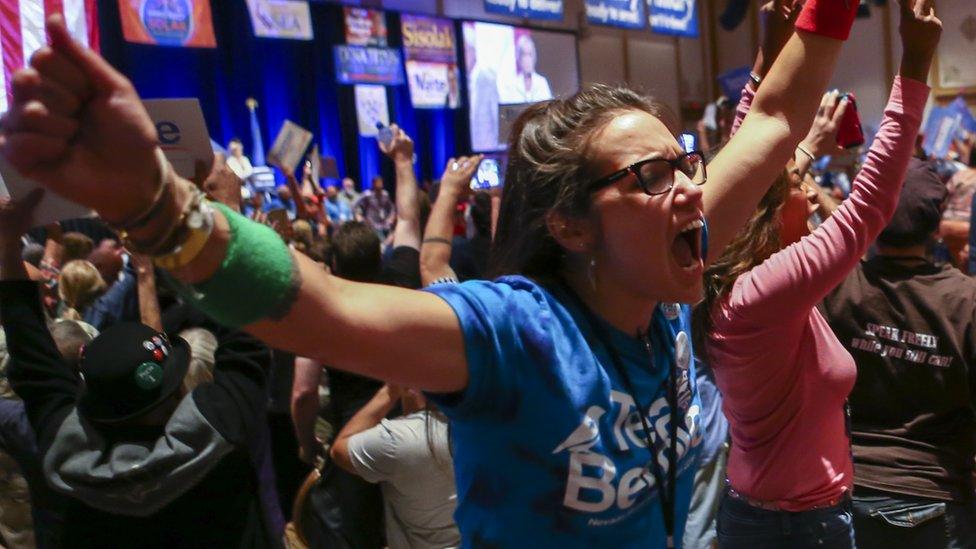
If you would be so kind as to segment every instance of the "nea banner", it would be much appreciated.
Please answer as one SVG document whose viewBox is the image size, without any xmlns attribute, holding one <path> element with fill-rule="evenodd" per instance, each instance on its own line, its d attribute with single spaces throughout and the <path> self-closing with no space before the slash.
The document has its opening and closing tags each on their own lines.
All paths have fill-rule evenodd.
<svg viewBox="0 0 976 549">
<path fill-rule="evenodd" d="M 449 20 L 422 16 L 402 14 L 401 22 L 406 72 L 413 106 L 417 108 L 458 108 L 460 100 L 459 76 L 456 61 L 456 41 L 453 22 Z"/>
<path fill-rule="evenodd" d="M 247 2 L 255 35 L 259 37 L 291 39 L 300 40 L 313 40 L 313 33 L 308 2 L 304 0 L 248 0 Z"/>
<path fill-rule="evenodd" d="M 120 14 L 124 38 L 128 42 L 152 45 L 185 47 L 216 48 L 216 43 L 212 22 L 209 0 L 118 0 Z"/>
<path fill-rule="evenodd" d="M 590 24 L 594 24 L 626 28 L 643 28 L 645 24 L 645 17 L 644 12 L 645 0 L 585 0 L 585 7 L 587 20 Z"/>
<path fill-rule="evenodd" d="M 486 12 L 525 18 L 551 20 L 563 20 L 563 0 L 484 0 L 484 8 Z"/>
</svg>

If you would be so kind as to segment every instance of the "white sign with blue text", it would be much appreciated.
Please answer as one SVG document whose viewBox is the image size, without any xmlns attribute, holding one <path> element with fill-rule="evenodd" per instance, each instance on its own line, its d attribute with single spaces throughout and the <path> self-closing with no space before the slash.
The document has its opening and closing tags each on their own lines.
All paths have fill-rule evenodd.
<svg viewBox="0 0 976 549">
<path fill-rule="evenodd" d="M 649 22 L 652 31 L 661 34 L 695 38 L 699 36 L 698 25 L 698 19 L 697 0 L 646 0 Z"/>
<path fill-rule="evenodd" d="M 182 177 L 192 179 L 200 172 L 204 177 L 209 174 L 213 163 L 214 155 L 210 138 L 199 101 L 195 98 L 182 98 L 180 99 L 165 99 L 143 100 L 145 107 L 156 128 L 161 148 L 177 173 Z"/>
<path fill-rule="evenodd" d="M 484 0 L 484 8 L 486 12 L 534 19 L 563 20 L 563 0 Z"/>
<path fill-rule="evenodd" d="M 644 4 L 645 0 L 586 0 L 585 5 L 587 21 L 591 24 L 628 28 L 641 28 L 645 26 Z"/>
</svg>

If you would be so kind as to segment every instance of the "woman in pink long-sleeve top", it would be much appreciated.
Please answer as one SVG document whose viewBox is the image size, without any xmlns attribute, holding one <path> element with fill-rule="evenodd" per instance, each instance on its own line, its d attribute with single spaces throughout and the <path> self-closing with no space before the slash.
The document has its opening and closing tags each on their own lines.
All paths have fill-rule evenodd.
<svg viewBox="0 0 976 549">
<path fill-rule="evenodd" d="M 853 547 L 849 500 L 853 477 L 849 438 L 846 429 L 845 402 L 857 376 L 853 361 L 814 306 L 853 269 L 893 213 L 929 92 L 924 83 L 941 26 L 934 14 L 920 15 L 903 9 L 902 36 L 905 53 L 880 129 L 848 200 L 814 232 L 806 235 L 807 204 L 805 195 L 792 191 L 788 173 L 769 191 L 743 232 L 706 274 L 706 301 L 701 305 L 707 360 L 713 368 L 729 422 L 732 445 L 728 466 L 729 491 L 722 503 L 718 524 L 719 547 Z"/>
</svg>

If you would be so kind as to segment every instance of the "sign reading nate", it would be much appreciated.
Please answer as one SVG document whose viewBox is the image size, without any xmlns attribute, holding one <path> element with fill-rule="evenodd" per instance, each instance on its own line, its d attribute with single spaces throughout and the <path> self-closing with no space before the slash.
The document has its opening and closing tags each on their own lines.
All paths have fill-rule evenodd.
<svg viewBox="0 0 976 549">
<path fill-rule="evenodd" d="M 456 41 L 453 22 L 449 20 L 415 15 L 403 14 L 401 20 L 405 64 L 412 102 L 415 108 L 458 108 L 460 100 L 459 77 L 456 60 Z"/>
</svg>

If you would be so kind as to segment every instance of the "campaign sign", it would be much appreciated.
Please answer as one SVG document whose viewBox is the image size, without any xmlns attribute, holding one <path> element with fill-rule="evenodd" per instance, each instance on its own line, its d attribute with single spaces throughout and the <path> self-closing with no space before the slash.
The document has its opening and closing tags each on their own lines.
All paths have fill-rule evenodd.
<svg viewBox="0 0 976 549">
<path fill-rule="evenodd" d="M 379 127 L 388 127 L 390 123 L 386 94 L 386 90 L 383 86 L 369 85 L 355 85 L 354 91 L 359 132 L 362 137 L 377 137 Z"/>
<path fill-rule="evenodd" d="M 270 164 L 283 169 L 295 170 L 302 159 L 313 139 L 313 134 L 309 131 L 291 121 L 286 119 L 281 128 L 267 157 Z"/>
<path fill-rule="evenodd" d="M 305 40 L 313 40 L 313 34 L 308 3 L 304 0 L 247 0 L 249 10 L 253 28 L 256 36 L 260 37 Z"/>
<path fill-rule="evenodd" d="M 389 48 L 358 46 L 336 45 L 334 51 L 337 82 L 341 84 L 355 84 L 359 83 L 370 84 L 397 85 L 403 84 L 404 79 L 400 51 Z"/>
<path fill-rule="evenodd" d="M 453 22 L 449 20 L 403 14 L 401 20 L 406 73 L 413 105 L 416 108 L 457 108 L 459 104 L 460 90 L 458 69 L 456 63 L 456 43 Z"/>
<path fill-rule="evenodd" d="M 215 48 L 216 42 L 212 24 L 212 19 L 209 0 L 118 0 L 118 3 L 124 39 L 129 42 L 154 45 L 192 47 Z"/>
<path fill-rule="evenodd" d="M 563 20 L 563 0 L 484 0 L 484 8 L 487 12 L 532 19 Z"/>
<path fill-rule="evenodd" d="M 698 25 L 698 13 L 696 0 L 646 0 L 647 4 L 650 26 L 652 31 L 661 34 L 695 38 L 699 36 Z"/>
<path fill-rule="evenodd" d="M 966 139 L 965 133 L 976 134 L 976 119 L 968 107 L 964 98 L 960 95 L 947 107 L 953 112 L 958 114 L 960 118 L 960 125 L 958 138 L 962 139 Z"/>
<path fill-rule="evenodd" d="M 343 7 L 346 41 L 348 45 L 387 47 L 387 30 L 383 11 L 361 8 Z"/>
<path fill-rule="evenodd" d="M 951 144 L 961 125 L 962 115 L 947 107 L 932 107 L 924 129 L 925 137 L 923 144 L 924 150 L 931 156 L 935 158 L 946 158 Z"/>
<path fill-rule="evenodd" d="M 156 129 L 161 148 L 179 176 L 194 180 L 200 165 L 204 174 L 209 174 L 214 158 L 214 154 L 210 138 L 199 102 L 196 98 L 166 99 L 144 100 L 144 105 Z"/>
<path fill-rule="evenodd" d="M 747 65 L 721 74 L 717 77 L 718 81 L 724 95 L 731 100 L 734 104 L 738 104 L 741 97 L 741 92 L 750 79 L 751 69 Z"/>
<path fill-rule="evenodd" d="M 645 24 L 644 4 L 645 0 L 586 0 L 585 5 L 587 21 L 592 24 L 626 28 L 643 28 Z"/>
</svg>

